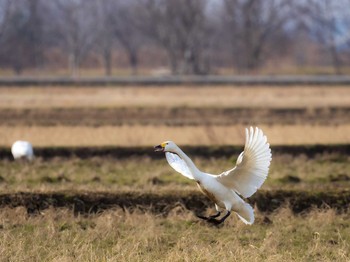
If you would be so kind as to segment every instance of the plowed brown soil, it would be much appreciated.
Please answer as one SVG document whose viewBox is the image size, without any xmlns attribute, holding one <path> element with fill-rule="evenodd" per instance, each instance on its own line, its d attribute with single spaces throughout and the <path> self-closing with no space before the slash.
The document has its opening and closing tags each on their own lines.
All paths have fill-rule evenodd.
<svg viewBox="0 0 350 262">
<path fill-rule="evenodd" d="M 15 207 L 22 206 L 26 208 L 28 213 L 32 214 L 51 207 L 57 208 L 66 207 L 74 210 L 75 213 L 93 213 L 117 207 L 131 211 L 136 209 L 159 214 L 166 215 L 173 209 L 180 206 L 197 213 L 204 212 L 206 208 L 212 207 L 212 203 L 198 192 L 183 192 L 159 194 L 155 193 L 125 192 L 127 193 L 110 193 L 88 192 L 83 193 L 65 192 L 56 192 L 52 193 L 22 193 L 4 194 L 0 195 L 0 207 Z M 309 210 L 314 207 L 321 208 L 333 208 L 342 211 L 347 211 L 350 203 L 350 191 L 307 192 L 305 191 L 288 191 L 281 190 L 277 191 L 260 191 L 250 198 L 249 202 L 254 205 L 262 212 L 271 212 L 281 207 L 290 207 L 293 212 L 298 213 Z"/>
<path fill-rule="evenodd" d="M 1 125 L 22 126 L 26 125 L 45 126 L 97 126 L 130 125 L 134 124 L 143 125 L 159 125 L 182 126 L 205 125 L 225 125 L 240 124 L 244 125 L 271 124 L 301 124 L 334 125 L 350 123 L 350 107 L 303 108 L 205 108 L 199 108 L 177 107 L 173 108 L 161 107 L 131 108 L 129 108 L 43 108 L 21 109 L 1 109 L 0 112 Z"/>
</svg>

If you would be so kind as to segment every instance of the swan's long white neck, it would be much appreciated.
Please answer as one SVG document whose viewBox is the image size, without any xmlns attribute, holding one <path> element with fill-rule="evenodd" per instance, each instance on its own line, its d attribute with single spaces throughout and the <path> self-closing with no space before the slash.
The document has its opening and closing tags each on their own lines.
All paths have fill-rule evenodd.
<svg viewBox="0 0 350 262">
<path fill-rule="evenodd" d="M 202 173 L 195 165 L 191 159 L 177 146 L 175 152 L 176 153 L 177 153 L 180 158 L 184 160 L 192 174 L 195 180 L 200 180 L 201 176 L 200 174 Z"/>
</svg>

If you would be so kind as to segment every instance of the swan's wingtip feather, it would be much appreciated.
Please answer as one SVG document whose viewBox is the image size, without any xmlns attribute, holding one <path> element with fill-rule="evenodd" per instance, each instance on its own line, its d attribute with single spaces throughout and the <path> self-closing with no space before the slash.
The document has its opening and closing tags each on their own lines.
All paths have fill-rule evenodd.
<svg viewBox="0 0 350 262">
<path fill-rule="evenodd" d="M 243 223 L 247 225 L 251 225 L 253 224 L 255 220 L 254 211 L 251 205 L 247 203 L 244 203 L 243 209 L 240 210 L 240 214 L 238 213 L 236 213 L 240 219 L 241 219 Z"/>
</svg>

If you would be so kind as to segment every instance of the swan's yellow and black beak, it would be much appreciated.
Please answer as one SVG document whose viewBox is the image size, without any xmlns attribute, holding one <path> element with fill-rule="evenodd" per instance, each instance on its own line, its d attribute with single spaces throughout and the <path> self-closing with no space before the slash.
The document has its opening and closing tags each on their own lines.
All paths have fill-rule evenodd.
<svg viewBox="0 0 350 262">
<path fill-rule="evenodd" d="M 167 143 L 162 143 L 162 144 L 155 146 L 154 147 L 155 152 L 164 152 L 164 151 L 166 144 Z"/>
</svg>

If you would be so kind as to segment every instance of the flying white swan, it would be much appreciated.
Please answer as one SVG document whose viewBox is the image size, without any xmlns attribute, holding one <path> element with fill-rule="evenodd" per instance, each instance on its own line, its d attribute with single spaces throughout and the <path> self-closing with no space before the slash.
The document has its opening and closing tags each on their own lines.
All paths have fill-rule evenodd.
<svg viewBox="0 0 350 262">
<path fill-rule="evenodd" d="M 235 167 L 219 175 L 214 175 L 202 172 L 198 169 L 189 157 L 172 141 L 168 141 L 154 147 L 156 151 L 165 152 L 166 158 L 168 162 L 175 170 L 188 178 L 196 181 L 199 187 L 204 194 L 215 203 L 217 214 L 208 217 L 198 216 L 198 217 L 213 223 L 218 224 L 223 223 L 233 210 L 243 222 L 250 225 L 254 223 L 254 215 L 253 208 L 238 195 L 248 198 L 253 195 L 261 186 L 267 177 L 272 156 L 270 147 L 266 137 L 260 128 L 251 128 L 246 130 L 246 138 L 244 151 L 238 157 Z M 215 219 L 220 216 L 222 208 L 226 210 L 226 214 L 220 219 Z"/>
<path fill-rule="evenodd" d="M 29 142 L 25 141 L 19 141 L 21 140 L 17 141 L 12 145 L 11 150 L 13 156 L 15 160 L 18 159 L 24 158 L 30 161 L 34 159 L 34 155 L 32 146 Z"/>
</svg>

